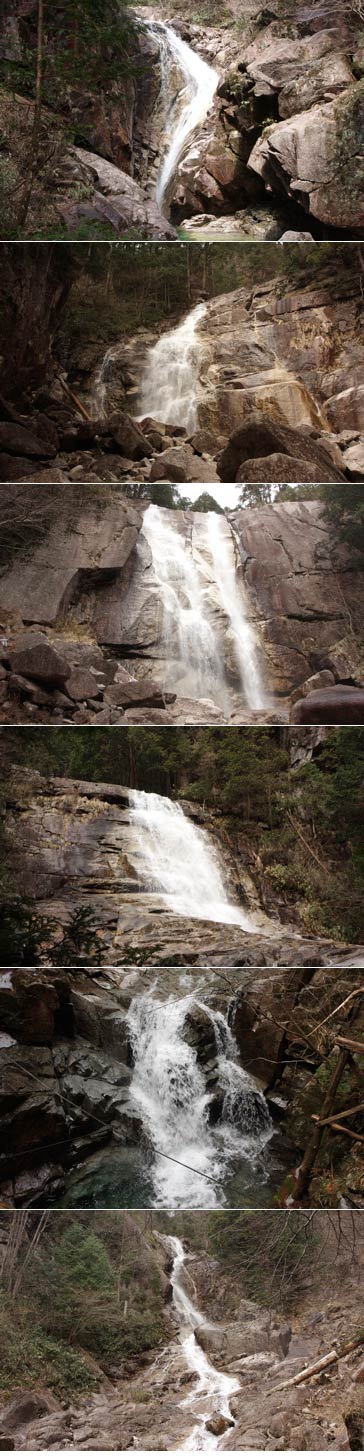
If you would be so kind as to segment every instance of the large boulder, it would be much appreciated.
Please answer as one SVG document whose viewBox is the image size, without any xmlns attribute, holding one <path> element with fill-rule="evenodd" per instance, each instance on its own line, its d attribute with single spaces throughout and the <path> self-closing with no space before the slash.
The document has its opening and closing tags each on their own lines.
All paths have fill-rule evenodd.
<svg viewBox="0 0 364 1456">
<path fill-rule="evenodd" d="M 275 192 L 287 194 L 302 205 L 304 210 L 328 226 L 357 230 L 364 227 L 363 156 L 364 136 L 364 79 L 350 86 L 332 102 L 314 105 L 310 111 L 300 111 L 286 120 L 268 127 L 252 149 L 248 165 Z"/>
<path fill-rule="evenodd" d="M 325 481 L 330 482 L 332 478 L 331 469 L 326 468 L 326 474 L 322 465 L 318 463 L 309 461 L 296 456 L 286 455 L 281 452 L 277 451 L 272 454 L 245 461 L 240 467 L 237 476 L 237 481 L 248 483 L 307 483 L 321 483 Z"/>
<path fill-rule="evenodd" d="M 337 684 L 333 687 L 322 688 L 308 694 L 293 705 L 291 709 L 291 722 L 301 724 L 319 723 L 326 724 L 364 724 L 364 689 Z"/>
<path fill-rule="evenodd" d="M 255 411 L 248 416 L 245 422 L 234 431 L 227 444 L 217 457 L 217 467 L 220 479 L 225 482 L 232 483 L 246 478 L 239 472 L 245 468 L 245 462 L 275 455 L 281 455 L 309 462 L 322 472 L 319 478 L 323 481 L 340 481 L 345 478 L 332 463 L 330 456 L 319 442 L 312 431 L 294 429 L 268 417 L 263 412 Z"/>
<path fill-rule="evenodd" d="M 1 1429 L 7 1434 L 25 1426 L 39 1417 L 62 1410 L 60 1403 L 50 1391 L 44 1391 L 18 1390 L 2 1408 L 0 1413 Z"/>
<path fill-rule="evenodd" d="M 239 1362 L 250 1356 L 265 1352 L 273 1352 L 284 1358 L 288 1352 L 291 1336 L 291 1328 L 287 1323 L 279 1319 L 271 1312 L 260 1308 L 251 1301 L 246 1300 L 240 1307 L 240 1321 L 229 1324 L 203 1325 L 196 1330 L 196 1340 L 210 1360 L 220 1368 L 225 1365 L 229 1368 L 233 1364 L 235 1368 Z"/>
<path fill-rule="evenodd" d="M 164 708 L 166 700 L 161 687 L 153 681 L 140 679 L 132 681 L 115 682 L 108 687 L 105 694 L 105 701 L 111 705 L 124 708 L 147 707 Z M 176 695 L 170 695 L 174 701 Z"/>
<path fill-rule="evenodd" d="M 175 240 L 177 235 L 173 227 L 163 216 L 154 200 L 147 197 L 136 180 L 104 157 L 80 147 L 71 147 L 69 155 L 87 168 L 95 183 L 95 191 L 90 201 L 86 204 L 71 204 L 63 210 L 63 216 L 69 227 L 76 223 L 80 216 L 88 216 L 103 217 L 112 224 L 117 233 L 125 228 L 137 229 L 141 235 L 163 241 Z"/>
<path fill-rule="evenodd" d="M 16 648 L 9 653 L 9 661 L 12 672 L 56 687 L 62 687 L 70 674 L 70 668 L 67 661 L 42 634 L 25 633 L 18 641 Z"/>
<path fill-rule="evenodd" d="M 182 445 L 169 448 L 160 453 L 152 466 L 150 476 L 151 482 L 165 480 L 180 483 L 199 482 L 209 484 L 217 480 L 215 465 L 213 460 L 203 460 L 200 456 L 195 454 L 191 446 L 187 443 Z"/>
<path fill-rule="evenodd" d="M 141 460 L 153 455 L 153 448 L 140 426 L 129 416 L 126 413 L 120 420 L 117 426 L 113 428 L 113 438 L 126 458 L 132 460 Z"/>
</svg>

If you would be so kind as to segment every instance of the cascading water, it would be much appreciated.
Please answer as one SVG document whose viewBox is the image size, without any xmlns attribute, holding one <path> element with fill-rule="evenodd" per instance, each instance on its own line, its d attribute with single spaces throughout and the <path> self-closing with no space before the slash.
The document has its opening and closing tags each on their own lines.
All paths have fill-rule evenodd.
<svg viewBox="0 0 364 1456">
<path fill-rule="evenodd" d="M 164 125 L 165 129 L 165 150 L 157 181 L 156 198 L 159 207 L 163 210 L 178 163 L 187 141 L 197 127 L 204 121 L 212 103 L 219 78 L 218 73 L 197 55 L 171 27 L 159 22 L 149 27 L 159 42 L 162 79 L 162 95 L 165 105 Z"/>
<path fill-rule="evenodd" d="M 197 337 L 197 327 L 206 312 L 205 304 L 199 303 L 172 331 L 164 333 L 147 354 L 142 375 L 140 389 L 139 418 L 150 416 L 163 422 L 185 427 L 188 433 L 192 433 L 197 424 L 197 410 L 196 397 L 200 349 Z"/>
<path fill-rule="evenodd" d="M 195 514 L 190 530 L 179 530 L 179 516 L 151 505 L 144 516 L 143 531 L 151 550 L 154 575 L 157 581 L 162 608 L 162 640 L 166 663 L 163 685 L 195 699 L 210 699 L 227 718 L 238 706 L 237 694 L 241 695 L 246 706 L 252 710 L 267 709 L 269 705 L 263 687 L 258 662 L 256 641 L 248 616 L 248 605 L 243 584 L 236 581 L 236 565 L 233 535 L 227 519 L 214 513 Z M 228 680 L 225 668 L 224 634 L 228 631 L 236 670 L 236 687 Z"/>
<path fill-rule="evenodd" d="M 208 513 L 208 538 L 212 559 L 214 575 L 223 608 L 229 621 L 233 638 L 233 645 L 239 668 L 245 702 L 253 710 L 268 708 L 268 704 L 263 687 L 258 663 L 255 637 L 247 616 L 247 604 L 243 587 L 237 585 L 235 559 L 231 551 L 232 539 L 226 534 L 226 522 L 214 512 Z"/>
<path fill-rule="evenodd" d="M 153 994 L 134 997 L 127 1016 L 134 1060 L 131 1098 L 137 1114 L 141 1118 L 154 1153 L 152 1174 L 153 1190 L 153 1206 L 172 1209 L 223 1207 L 225 1202 L 224 1186 L 230 1170 L 236 1166 L 243 1167 L 247 1185 L 259 1157 L 273 1130 L 266 1101 L 253 1080 L 239 1065 L 237 1047 L 224 1016 L 188 995 L 158 1003 Z M 197 1015 L 202 1017 L 214 1061 L 214 1086 L 209 1090 L 203 1065 L 199 1061 L 196 1047 L 188 1041 L 190 1019 Z M 218 1119 L 213 1126 L 210 1118 L 218 1097 Z"/>
<path fill-rule="evenodd" d="M 225 888 L 217 852 L 205 829 L 200 829 L 184 813 L 180 804 L 156 794 L 130 789 L 131 823 L 138 843 L 144 874 L 148 875 L 151 888 L 163 895 L 164 905 L 177 915 L 240 926 L 244 931 L 253 933 L 258 927 L 253 915 L 242 911 L 237 904 L 229 902 Z"/>
<path fill-rule="evenodd" d="M 164 1238 L 173 1256 L 173 1267 L 171 1277 L 173 1296 L 173 1303 L 179 1320 L 181 1345 L 188 1368 L 198 1375 L 198 1385 L 181 1403 L 184 1409 L 189 1406 L 198 1419 L 190 1436 L 180 1449 L 187 1450 L 199 1450 L 216 1447 L 219 1441 L 207 1430 L 206 1421 L 214 1414 L 221 1414 L 231 1425 L 235 1424 L 231 1416 L 230 1403 L 231 1397 L 240 1387 L 240 1381 L 235 1377 L 226 1375 L 213 1366 L 197 1341 L 194 1331 L 206 1321 L 187 1293 L 184 1281 L 185 1254 L 182 1242 L 174 1236 Z"/>
<path fill-rule="evenodd" d="M 178 680 L 178 692 L 194 699 L 209 699 L 221 708 L 224 715 L 229 713 L 230 695 L 216 633 L 206 599 L 207 577 L 199 570 L 193 555 L 193 527 L 189 540 L 178 531 L 178 521 L 172 523 L 169 513 L 153 505 L 149 507 L 144 517 L 143 530 L 151 549 L 154 573 L 158 583 L 162 605 L 162 629 L 163 647 L 166 657 L 166 669 L 162 684 L 175 690 Z"/>
<path fill-rule="evenodd" d="M 110 372 L 110 367 L 118 353 L 118 345 L 113 345 L 107 349 L 96 371 L 93 382 L 92 393 L 89 403 L 91 408 L 93 418 L 101 419 L 105 417 L 107 401 Z"/>
</svg>

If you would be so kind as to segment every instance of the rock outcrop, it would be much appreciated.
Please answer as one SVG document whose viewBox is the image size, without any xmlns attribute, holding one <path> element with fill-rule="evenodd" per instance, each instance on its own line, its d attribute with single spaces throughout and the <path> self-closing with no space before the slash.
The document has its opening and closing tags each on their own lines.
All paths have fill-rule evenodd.
<svg viewBox="0 0 364 1456">
<path fill-rule="evenodd" d="M 247 44 L 241 48 L 232 32 L 228 71 L 225 64 L 212 111 L 178 163 L 171 215 L 193 231 L 201 225 L 204 237 L 213 237 L 213 216 L 219 218 L 226 236 L 231 218 L 231 237 L 250 234 L 251 238 L 282 236 L 287 228 L 302 227 L 305 213 L 310 215 L 317 236 L 325 236 L 326 228 L 360 236 L 363 228 L 360 146 L 363 124 L 362 50 L 363 36 L 361 20 L 352 10 L 335 6 L 332 14 L 314 5 L 295 4 L 293 13 L 283 6 L 254 15 L 244 22 Z M 191 27 L 188 36 L 197 49 L 205 43 L 199 27 Z"/>
</svg>

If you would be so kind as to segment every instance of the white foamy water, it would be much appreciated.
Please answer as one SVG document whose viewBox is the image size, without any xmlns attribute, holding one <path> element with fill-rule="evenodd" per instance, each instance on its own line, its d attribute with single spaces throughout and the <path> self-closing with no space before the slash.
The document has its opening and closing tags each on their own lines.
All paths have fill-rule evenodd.
<svg viewBox="0 0 364 1456">
<path fill-rule="evenodd" d="M 96 370 L 92 387 L 92 393 L 89 401 L 93 418 L 102 419 L 106 416 L 107 411 L 108 393 L 109 384 L 112 380 L 112 365 L 118 353 L 119 345 L 113 345 L 107 349 Z"/>
<path fill-rule="evenodd" d="M 241 1386 L 237 1378 L 225 1374 L 214 1367 L 196 1340 L 195 1332 L 198 1327 L 207 1322 L 189 1296 L 186 1290 L 184 1268 L 186 1258 L 182 1242 L 178 1238 L 171 1236 L 167 1240 L 174 1258 L 171 1280 L 173 1291 L 173 1301 L 180 1324 L 180 1340 L 188 1368 L 194 1371 L 198 1377 L 198 1384 L 181 1403 L 184 1409 L 188 1406 L 197 1418 L 190 1436 L 184 1443 L 181 1450 L 200 1450 L 216 1447 L 220 1442 L 206 1429 L 206 1421 L 215 1413 L 221 1414 L 234 1426 L 230 1408 L 231 1397 Z"/>
<path fill-rule="evenodd" d="M 208 540 L 211 552 L 214 578 L 219 592 L 222 607 L 229 621 L 234 651 L 239 669 L 243 694 L 247 706 L 253 710 L 263 709 L 269 707 L 263 686 L 258 660 L 256 639 L 248 617 L 248 603 L 243 584 L 237 582 L 232 536 L 227 534 L 225 519 L 212 512 L 207 516 L 208 528 Z"/>
<path fill-rule="evenodd" d="M 163 209 L 181 156 L 188 140 L 195 130 L 204 120 L 211 106 L 219 78 L 218 73 L 197 55 L 185 41 L 169 26 L 159 22 L 150 27 L 160 46 L 162 85 L 162 98 L 165 104 L 164 123 L 165 134 L 162 161 L 157 181 L 156 198 L 159 207 Z"/>
<path fill-rule="evenodd" d="M 254 917 L 229 900 L 217 851 L 206 830 L 199 827 L 184 813 L 181 805 L 164 796 L 130 789 L 131 824 L 138 840 L 144 873 L 149 877 L 150 887 L 163 896 L 165 906 L 178 915 L 235 925 L 253 933 L 258 927 Z"/>
<path fill-rule="evenodd" d="M 150 1143 L 155 1152 L 151 1175 L 153 1186 L 153 1207 L 174 1209 L 192 1208 L 211 1209 L 225 1206 L 224 1187 L 229 1170 L 233 1164 L 244 1162 L 247 1176 L 273 1131 L 265 1099 L 253 1080 L 239 1065 L 237 1046 L 223 1015 L 194 1000 L 192 995 L 170 998 L 160 1003 L 151 994 L 134 997 L 128 1015 L 134 1061 L 131 1096 L 137 1115 L 141 1118 Z M 194 1028 L 201 1014 L 216 1065 L 216 1077 L 213 1087 L 208 1090 L 204 1069 L 199 1062 L 195 1045 Z M 208 1116 L 216 1087 L 220 1101 L 220 1117 L 213 1126 Z"/>
<path fill-rule="evenodd" d="M 188 433 L 192 433 L 197 424 L 197 406 L 196 399 L 200 346 L 197 335 L 197 328 L 206 311 L 205 304 L 199 303 L 174 329 L 163 334 L 147 354 L 142 374 L 140 390 L 139 418 L 150 416 L 163 422 L 185 427 Z"/>
<path fill-rule="evenodd" d="M 226 679 L 223 660 L 207 597 L 208 580 L 201 564 L 197 564 L 193 554 L 194 525 L 187 537 L 178 530 L 178 520 L 174 520 L 170 513 L 152 505 L 144 515 L 143 530 L 151 549 L 154 573 L 157 579 L 163 614 L 162 638 L 166 659 L 166 670 L 163 680 L 165 686 L 175 688 L 177 684 L 179 694 L 198 699 L 209 699 L 225 713 L 229 713 L 230 692 Z M 204 517 L 199 523 L 204 530 Z"/>
</svg>

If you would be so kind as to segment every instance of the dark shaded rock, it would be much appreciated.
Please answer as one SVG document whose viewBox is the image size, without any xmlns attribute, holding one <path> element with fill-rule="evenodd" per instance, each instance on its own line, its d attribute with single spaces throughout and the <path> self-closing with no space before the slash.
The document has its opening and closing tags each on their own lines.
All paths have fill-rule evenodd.
<svg viewBox="0 0 364 1456">
<path fill-rule="evenodd" d="M 6 1404 L 1 1413 L 1 1424 L 5 1432 L 15 1431 L 20 1427 L 25 1425 L 39 1417 L 60 1410 L 60 1404 L 50 1391 L 35 1391 L 27 1390 L 23 1392 L 19 1392 Z"/>
<path fill-rule="evenodd" d="M 292 705 L 290 722 L 304 724 L 317 723 L 328 724 L 364 724 L 364 690 L 344 685 L 333 686 L 312 692 Z"/>
<path fill-rule="evenodd" d="M 105 693 L 105 701 L 111 705 L 127 708 L 137 706 L 165 708 L 165 697 L 159 685 L 151 681 L 140 681 L 114 683 L 109 686 Z M 172 701 L 175 701 L 176 695 L 172 695 Z M 171 701 L 171 694 L 168 699 Z"/>
<path fill-rule="evenodd" d="M 143 431 L 135 421 L 130 416 L 126 415 L 121 417 L 120 421 L 117 427 L 113 429 L 113 437 L 122 452 L 128 459 L 135 460 L 139 460 L 153 456 L 153 447 Z"/>
<path fill-rule="evenodd" d="M 70 674 L 70 669 L 68 663 L 41 634 L 24 634 L 14 651 L 9 654 L 9 659 L 12 672 L 26 678 L 33 678 L 40 682 L 46 682 L 61 688 Z"/>
<path fill-rule="evenodd" d="M 67 693 L 72 700 L 79 701 L 84 701 L 88 699 L 96 697 L 100 691 L 98 681 L 94 674 L 86 668 L 79 667 L 73 670 L 67 680 Z"/>
<path fill-rule="evenodd" d="M 32 423 L 29 427 L 11 422 L 0 422 L 0 449 L 12 455 L 45 459 L 54 457 L 57 452 L 57 442 L 50 440 L 50 434 L 43 428 L 42 432 L 38 435 Z"/>
<path fill-rule="evenodd" d="M 314 437 L 303 430 L 293 429 L 266 416 L 261 412 L 256 411 L 247 417 L 246 421 L 233 432 L 226 447 L 221 451 L 217 459 L 217 467 L 220 479 L 225 482 L 232 483 L 245 477 L 239 473 L 246 461 L 279 454 L 310 462 L 320 467 L 322 480 L 341 481 L 345 478 L 333 465 L 330 457 Z"/>
</svg>

